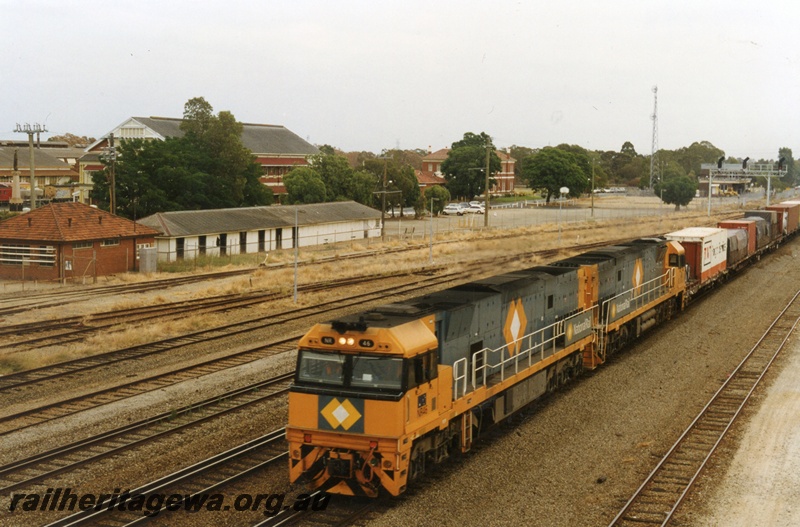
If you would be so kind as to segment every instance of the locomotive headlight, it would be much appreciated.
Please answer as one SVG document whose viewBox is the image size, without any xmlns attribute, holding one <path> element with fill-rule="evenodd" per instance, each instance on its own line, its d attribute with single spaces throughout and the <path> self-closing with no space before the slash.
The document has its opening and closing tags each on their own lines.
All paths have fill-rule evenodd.
<svg viewBox="0 0 800 527">
<path fill-rule="evenodd" d="M 349 338 L 347 338 L 347 345 L 352 346 L 354 345 L 355 341 L 355 339 L 351 337 Z"/>
</svg>

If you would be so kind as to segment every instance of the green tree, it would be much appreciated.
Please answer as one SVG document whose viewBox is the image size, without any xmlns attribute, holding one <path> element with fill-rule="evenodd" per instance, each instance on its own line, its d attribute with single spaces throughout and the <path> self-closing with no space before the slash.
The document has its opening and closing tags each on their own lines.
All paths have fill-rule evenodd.
<svg viewBox="0 0 800 527">
<path fill-rule="evenodd" d="M 685 174 L 681 166 L 674 164 L 677 170 L 665 170 L 662 174 L 662 180 L 654 185 L 654 192 L 656 196 L 660 196 L 664 203 L 675 205 L 675 211 L 680 210 L 680 206 L 685 206 L 689 204 L 695 196 L 698 186 L 697 179 Z"/>
<path fill-rule="evenodd" d="M 350 179 L 348 195 L 353 200 L 364 205 L 371 206 L 374 201 L 374 194 L 377 184 L 377 180 L 373 173 L 362 170 L 354 172 Z"/>
<path fill-rule="evenodd" d="M 489 169 L 490 173 L 490 187 L 494 182 L 491 175 L 501 170 L 501 162 L 496 153 L 490 136 L 484 132 L 478 135 L 469 132 L 464 134 L 463 139 L 453 143 L 447 158 L 441 165 L 441 170 L 444 175 L 447 187 L 451 195 L 460 196 L 470 199 L 485 192 L 486 176 L 484 172 L 486 168 L 486 152 L 488 147 L 490 154 Z"/>
<path fill-rule="evenodd" d="M 590 184 L 578 155 L 572 152 L 552 147 L 546 147 L 539 151 L 536 155 L 525 160 L 522 169 L 523 176 L 528 182 L 530 187 L 544 193 L 548 203 L 553 195 L 559 194 L 560 188 L 565 187 L 569 188 L 569 196 L 578 196 L 586 191 Z"/>
<path fill-rule="evenodd" d="M 352 199 L 351 192 L 351 182 L 354 172 L 348 162 L 346 157 L 335 153 L 327 153 L 328 151 L 324 146 L 320 148 L 322 153 L 311 157 L 310 162 L 311 167 L 317 172 L 325 184 L 326 190 L 327 201 L 342 201 Z"/>
<path fill-rule="evenodd" d="M 222 112 L 217 116 L 213 115 L 211 106 L 202 98 L 194 98 L 186 103 L 181 128 L 185 135 L 179 138 L 168 138 L 164 141 L 144 140 L 122 140 L 119 145 L 115 169 L 117 213 L 127 218 L 140 217 L 162 211 L 203 209 L 263 205 L 272 204 L 272 192 L 260 183 L 261 166 L 256 163 L 252 153 L 241 144 L 242 127 L 229 112 Z M 110 166 L 106 166 L 104 170 L 94 173 L 92 198 L 103 207 L 108 208 L 109 196 Z"/>
<path fill-rule="evenodd" d="M 287 204 L 296 204 L 321 203 L 326 201 L 326 187 L 324 182 L 317 172 L 312 168 L 305 166 L 295 168 L 283 177 L 283 181 L 287 191 Z"/>
<path fill-rule="evenodd" d="M 785 147 L 779 148 L 778 158 L 784 158 L 784 162 L 783 166 L 787 168 L 787 174 L 780 179 L 785 185 L 790 186 L 795 185 L 797 181 L 796 174 L 795 160 L 794 160 L 791 148 Z"/>
<path fill-rule="evenodd" d="M 433 185 L 433 186 L 426 188 L 424 193 L 421 197 L 424 202 L 423 210 L 430 210 L 431 206 L 431 202 L 433 199 L 433 214 L 437 216 L 440 214 L 451 198 L 451 195 L 447 188 L 440 185 Z"/>
</svg>

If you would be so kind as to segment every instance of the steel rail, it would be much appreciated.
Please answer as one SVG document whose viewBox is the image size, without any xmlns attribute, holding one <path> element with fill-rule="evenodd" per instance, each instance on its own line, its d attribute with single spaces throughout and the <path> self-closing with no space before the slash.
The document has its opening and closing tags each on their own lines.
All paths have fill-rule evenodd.
<svg viewBox="0 0 800 527">
<path fill-rule="evenodd" d="M 608 527 L 621 527 L 646 524 L 666 526 L 670 521 L 725 436 L 741 414 L 742 410 L 800 322 L 800 291 L 798 291 L 771 324 L 753 347 L 656 466 L 611 522 Z"/>
</svg>

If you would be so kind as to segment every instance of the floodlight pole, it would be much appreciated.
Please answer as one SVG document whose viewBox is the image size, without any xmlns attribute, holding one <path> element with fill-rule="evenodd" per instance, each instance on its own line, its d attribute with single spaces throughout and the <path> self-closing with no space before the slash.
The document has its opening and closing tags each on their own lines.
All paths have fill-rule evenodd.
<svg viewBox="0 0 800 527">
<path fill-rule="evenodd" d="M 46 127 L 37 123 L 33 125 L 27 124 L 23 126 L 19 124 L 16 125 L 15 132 L 20 133 L 27 133 L 28 137 L 30 158 L 29 173 L 30 171 L 30 209 L 33 210 L 36 208 L 36 182 L 34 156 L 33 134 L 47 133 Z"/>
</svg>

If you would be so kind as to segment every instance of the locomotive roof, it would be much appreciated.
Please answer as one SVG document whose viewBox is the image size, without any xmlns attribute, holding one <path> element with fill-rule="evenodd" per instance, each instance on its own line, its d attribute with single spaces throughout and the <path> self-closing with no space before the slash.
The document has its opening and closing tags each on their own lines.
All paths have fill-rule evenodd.
<svg viewBox="0 0 800 527">
<path fill-rule="evenodd" d="M 539 266 L 512 272 L 486 278 L 407 300 L 403 302 L 381 305 L 364 313 L 338 318 L 337 322 L 353 324 L 363 322 L 372 327 L 390 328 L 438 311 L 452 311 L 509 290 L 517 290 L 521 286 L 540 280 L 552 280 L 557 276 L 574 272 L 573 269 L 551 266 Z"/>
</svg>

